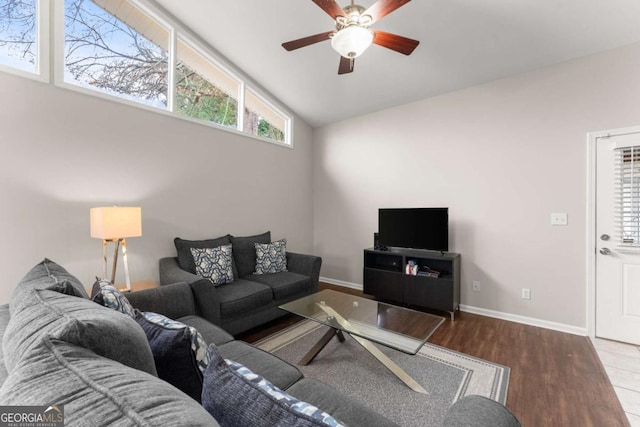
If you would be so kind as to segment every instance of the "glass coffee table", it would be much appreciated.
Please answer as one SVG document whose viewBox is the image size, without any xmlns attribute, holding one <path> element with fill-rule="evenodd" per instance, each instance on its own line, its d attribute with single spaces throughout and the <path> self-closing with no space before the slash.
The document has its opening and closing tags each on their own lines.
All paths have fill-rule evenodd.
<svg viewBox="0 0 640 427">
<path fill-rule="evenodd" d="M 280 306 L 284 310 L 330 327 L 327 332 L 309 351 L 300 361 L 300 365 L 308 365 L 335 335 L 342 343 L 345 339 L 343 333 L 348 334 L 408 386 L 415 391 L 427 394 L 426 390 L 372 343 L 372 341 L 414 356 L 433 333 L 442 323 L 445 318 L 344 293 L 331 290 L 323 290 L 317 293 Z"/>
</svg>

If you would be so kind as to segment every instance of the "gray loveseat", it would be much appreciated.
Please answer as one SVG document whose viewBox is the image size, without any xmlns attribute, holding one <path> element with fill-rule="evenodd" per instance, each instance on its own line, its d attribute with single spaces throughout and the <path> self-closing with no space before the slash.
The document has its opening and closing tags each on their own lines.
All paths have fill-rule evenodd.
<svg viewBox="0 0 640 427">
<path fill-rule="evenodd" d="M 268 274 L 253 274 L 256 268 L 256 256 L 255 243 L 271 243 L 270 231 L 256 236 L 240 237 L 228 235 L 212 239 L 193 241 L 178 238 L 174 240 L 178 257 L 161 258 L 159 262 L 160 285 L 165 285 L 180 282 L 187 282 L 192 288 L 195 298 L 196 311 L 203 318 L 221 327 L 231 334 L 235 335 L 287 314 L 277 306 L 310 294 L 317 292 L 322 258 L 315 256 L 287 252 L 287 271 Z M 214 287 L 210 281 L 195 274 L 195 267 L 190 248 L 212 248 L 232 244 L 233 268 L 234 282 Z"/>
<path fill-rule="evenodd" d="M 33 268 L 17 286 L 9 304 L 0 307 L 0 333 L 2 340 L 0 367 L 0 405 L 64 405 L 65 426 L 219 426 L 218 422 L 193 399 L 171 385 L 158 378 L 153 355 L 142 327 L 129 316 L 90 301 L 82 284 L 60 266 L 46 259 Z M 238 361 L 294 396 L 317 406 L 350 426 L 393 426 L 397 425 L 376 412 L 323 384 L 302 376 L 297 368 L 244 342 L 234 340 L 227 332 L 198 316 L 191 286 L 184 282 L 128 295 L 131 303 L 144 310 L 154 310 L 198 328 L 208 343 L 214 343 L 223 357 Z M 472 396 L 455 403 L 448 412 L 444 425 L 451 427 L 470 425 L 508 427 L 519 426 L 517 420 L 502 406 L 488 399 Z"/>
</svg>

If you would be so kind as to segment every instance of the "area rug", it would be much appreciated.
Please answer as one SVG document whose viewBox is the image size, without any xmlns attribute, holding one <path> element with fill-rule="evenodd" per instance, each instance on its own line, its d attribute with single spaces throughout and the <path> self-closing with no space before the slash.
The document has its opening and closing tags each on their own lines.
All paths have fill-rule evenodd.
<svg viewBox="0 0 640 427">
<path fill-rule="evenodd" d="M 467 395 L 481 395 L 505 404 L 507 395 L 510 368 L 427 343 L 421 349 L 417 355 L 412 356 L 378 345 L 381 350 L 427 390 L 429 395 L 420 394 L 411 390 L 349 336 L 345 334 L 346 342 L 340 343 L 335 337 L 308 366 L 299 366 L 298 361 L 321 337 L 328 328 L 308 319 L 261 340 L 255 346 L 274 354 L 299 368 L 305 376 L 325 383 L 366 405 L 402 426 L 440 425 L 449 407 L 457 400 Z"/>
</svg>

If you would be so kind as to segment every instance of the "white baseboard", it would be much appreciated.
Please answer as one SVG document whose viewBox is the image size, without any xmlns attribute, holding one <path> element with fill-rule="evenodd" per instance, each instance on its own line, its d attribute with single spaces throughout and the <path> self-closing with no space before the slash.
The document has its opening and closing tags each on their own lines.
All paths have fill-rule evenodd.
<svg viewBox="0 0 640 427">
<path fill-rule="evenodd" d="M 584 336 L 588 336 L 588 331 L 586 327 L 579 327 L 524 316 L 465 305 L 460 304 L 460 310 L 465 312 L 499 319 L 543 328 L 576 335 Z M 334 285 L 341 286 L 353 289 L 362 290 L 363 286 L 360 284 L 333 279 L 325 277 L 320 277 L 319 281 Z"/>
<path fill-rule="evenodd" d="M 334 285 L 341 286 L 353 289 L 362 290 L 363 290 L 363 286 L 364 285 L 355 283 L 338 280 L 325 277 L 321 277 L 320 276 L 319 281 Z"/>
<path fill-rule="evenodd" d="M 576 335 L 587 336 L 588 332 L 586 327 L 580 327 L 543 320 L 509 313 L 502 312 L 476 307 L 464 305 L 460 304 L 460 310 L 466 312 L 513 322 L 549 329 Z"/>
</svg>

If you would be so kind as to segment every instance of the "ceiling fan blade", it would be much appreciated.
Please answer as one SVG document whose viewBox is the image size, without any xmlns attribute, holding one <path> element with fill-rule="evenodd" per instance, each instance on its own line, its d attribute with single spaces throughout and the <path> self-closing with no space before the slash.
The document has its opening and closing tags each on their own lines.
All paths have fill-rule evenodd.
<svg viewBox="0 0 640 427">
<path fill-rule="evenodd" d="M 373 41 L 373 43 L 406 55 L 410 55 L 418 45 L 420 42 L 416 40 L 410 39 L 402 36 L 377 30 L 373 30 L 375 35 Z"/>
<path fill-rule="evenodd" d="M 355 62 L 354 58 L 350 58 L 342 57 L 341 55 L 340 60 L 338 74 L 340 75 L 349 73 L 353 72 L 354 68 L 354 62 Z"/>
<path fill-rule="evenodd" d="M 339 16 L 344 16 L 346 15 L 343 9 L 333 0 L 311 0 L 321 8 L 335 20 Z"/>
<path fill-rule="evenodd" d="M 324 41 L 329 39 L 329 36 L 335 31 L 330 31 L 321 33 L 314 35 L 291 41 L 283 43 L 282 46 L 288 51 L 290 51 Z"/>
<path fill-rule="evenodd" d="M 407 3 L 412 0 L 379 0 L 368 8 L 363 14 L 371 16 L 372 20 L 372 24 L 376 22 L 384 17 Z"/>
</svg>

